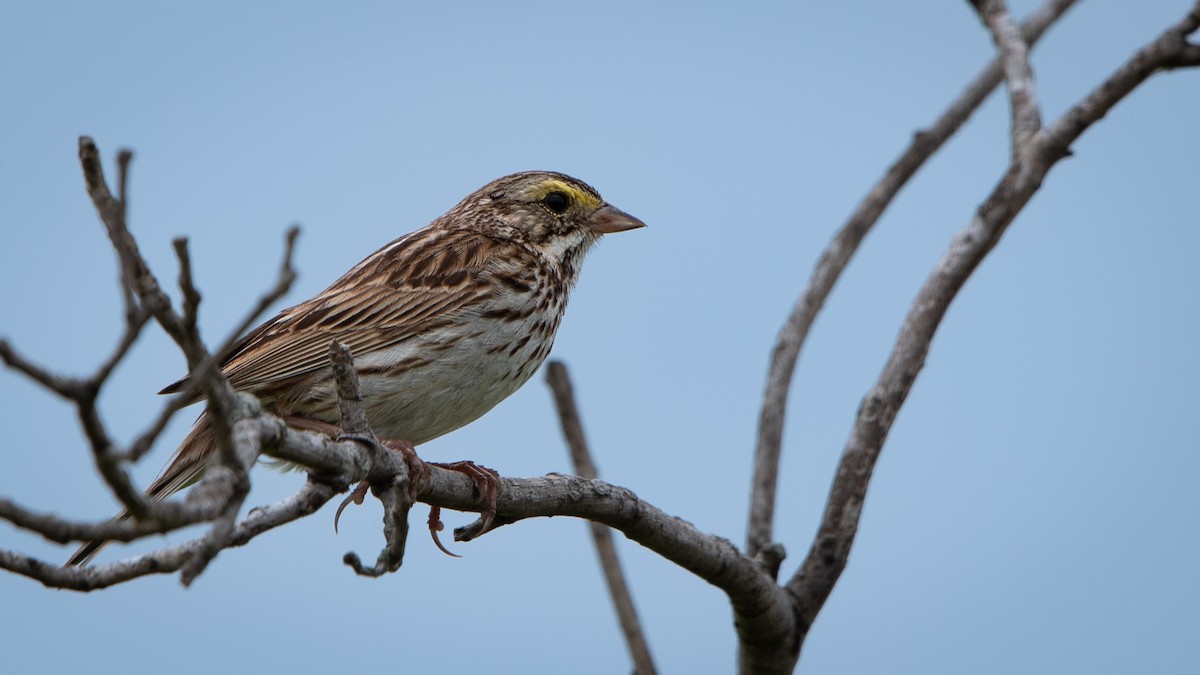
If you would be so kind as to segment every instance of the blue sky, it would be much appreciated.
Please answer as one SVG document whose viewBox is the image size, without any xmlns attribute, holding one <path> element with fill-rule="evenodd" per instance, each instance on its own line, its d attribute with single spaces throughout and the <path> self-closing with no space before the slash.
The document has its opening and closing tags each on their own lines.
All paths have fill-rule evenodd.
<svg viewBox="0 0 1200 675">
<path fill-rule="evenodd" d="M 294 303 L 316 292 L 380 245 L 428 222 L 489 179 L 537 167 L 576 174 L 650 227 L 610 237 L 590 255 L 552 354 L 570 364 L 601 475 L 706 530 L 742 543 L 757 410 L 772 339 L 826 241 L 915 130 L 930 122 L 992 54 L 992 44 L 966 3 L 670 3 L 542 4 L 258 3 L 10 3 L 0 10 L 0 179 L 0 332 L 29 356 L 67 372 L 88 372 L 115 341 L 120 318 L 114 259 L 83 191 L 74 150 L 78 134 L 92 135 L 110 161 L 117 147 L 133 147 L 130 223 L 161 279 L 174 278 L 171 238 L 190 236 L 206 336 L 221 337 L 272 280 L 286 226 L 301 223 Z M 1189 672 L 1200 662 L 1200 461 L 1195 434 L 1200 334 L 1200 240 L 1195 203 L 1200 72 L 1158 75 L 1082 138 L 955 301 L 882 456 L 847 570 L 809 637 L 799 673 Z M 88 595 L 48 590 L 26 579 L 0 574 L 0 649 L 13 672 L 308 671 L 410 664 L 413 671 L 622 673 L 629 664 L 583 523 L 563 518 L 526 522 L 457 548 L 465 558 L 447 559 L 415 533 L 402 572 L 381 580 L 358 579 L 339 562 L 348 549 L 372 559 L 381 544 L 376 504 L 347 512 L 335 537 L 331 509 L 222 556 L 190 590 L 163 576 Z M 789 550 L 788 575 L 805 552 L 859 399 L 877 375 L 915 291 L 949 240 L 1001 174 L 1007 151 L 1007 108 L 996 95 L 895 201 L 837 286 L 802 355 L 787 425 L 777 535 Z M 69 408 L 10 372 L 1 372 L 0 419 L 6 438 L 0 494 L 71 517 L 106 518 L 115 506 L 98 482 Z M 684 571 L 618 536 L 643 623 L 662 672 L 730 672 L 736 647 L 725 597 Z M 1045 118 L 1054 119 L 1137 48 L 1187 11 L 1184 0 L 1082 4 L 1051 31 L 1033 57 Z M 473 459 L 514 476 L 570 471 L 541 375 L 477 423 L 421 448 L 427 460 Z M 162 402 L 153 393 L 182 374 L 183 361 L 162 336 L 148 333 L 106 391 L 101 407 L 120 439 L 138 433 Z M 252 502 L 277 500 L 296 488 L 300 477 L 256 470 Z M 70 552 L 0 525 L 0 543 L 59 562 Z M 186 413 L 136 476 L 148 483 L 191 422 Z M 105 561 L 147 548 L 109 549 Z"/>
</svg>

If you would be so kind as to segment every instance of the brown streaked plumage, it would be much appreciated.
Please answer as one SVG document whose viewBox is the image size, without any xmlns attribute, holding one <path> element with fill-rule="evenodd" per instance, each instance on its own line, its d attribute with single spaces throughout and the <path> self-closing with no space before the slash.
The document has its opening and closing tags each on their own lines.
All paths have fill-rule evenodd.
<svg viewBox="0 0 1200 675">
<path fill-rule="evenodd" d="M 421 444 L 474 421 L 526 382 L 547 356 L 586 251 L 604 234 L 643 227 L 645 223 L 605 203 L 593 188 L 574 178 L 554 172 L 526 172 L 503 177 L 479 189 L 426 227 L 394 240 L 372 254 L 315 297 L 283 311 L 247 335 L 221 366 L 233 388 L 256 395 L 267 409 L 279 415 L 338 424 L 337 402 L 328 360 L 329 343 L 335 338 L 352 350 L 367 417 L 378 436 Z M 215 452 L 206 414 L 202 414 L 163 472 L 146 491 L 149 496 L 160 500 L 196 481 Z M 106 542 L 89 542 L 70 558 L 69 565 L 86 564 Z M 179 392 L 187 378 L 164 389 L 162 393 Z"/>
</svg>

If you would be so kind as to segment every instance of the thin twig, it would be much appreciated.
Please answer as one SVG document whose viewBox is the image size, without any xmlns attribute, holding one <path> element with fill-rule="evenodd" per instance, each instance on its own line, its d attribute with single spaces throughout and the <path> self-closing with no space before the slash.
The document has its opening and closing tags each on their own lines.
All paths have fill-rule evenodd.
<svg viewBox="0 0 1200 675">
<path fill-rule="evenodd" d="M 589 520 L 588 525 L 634 666 L 636 675 L 650 675 L 657 672 L 612 538 L 609 528 Z M 574 397 L 573 387 L 566 365 L 559 361 L 552 361 L 547 366 L 546 381 L 553 394 L 561 428 L 569 450 L 576 474 L 586 479 L 598 479 L 598 472 L 592 460 Z"/>
<path fill-rule="evenodd" d="M 133 157 L 132 151 L 128 149 L 121 149 L 117 151 L 116 160 L 118 171 L 118 179 L 117 183 L 118 187 L 117 199 L 120 211 L 120 216 L 123 220 L 127 218 L 128 212 L 128 185 L 129 167 Z"/>
<path fill-rule="evenodd" d="M 81 591 L 88 591 L 105 588 L 137 578 L 154 574 L 169 574 L 182 569 L 191 560 L 195 560 L 197 550 L 206 545 L 203 537 L 179 545 L 151 552 L 131 559 L 94 567 L 63 567 L 11 551 L 0 549 L 0 568 L 38 580 L 48 587 Z M 233 530 L 225 540 L 223 548 L 244 546 L 263 533 L 315 513 L 337 493 L 336 489 L 326 483 L 310 480 L 296 493 L 274 504 L 255 508 Z"/>
<path fill-rule="evenodd" d="M 247 330 L 257 321 L 268 308 L 288 292 L 296 277 L 292 262 L 295 246 L 299 233 L 299 226 L 293 225 L 286 230 L 283 254 L 274 285 L 262 295 L 228 334 L 219 347 L 190 374 L 176 396 L 168 400 L 153 423 L 130 443 L 128 451 L 118 457 L 123 461 L 136 461 L 152 448 L 154 443 L 176 413 L 181 409 L 201 400 L 203 388 L 202 383 L 211 371 L 217 368 L 241 341 Z M 185 278 L 181 268 L 181 283 L 186 278 L 191 286 L 189 273 Z"/>
<path fill-rule="evenodd" d="M 1029 62 L 1028 47 L 1010 13 L 1004 0 L 971 0 L 972 5 L 989 31 L 999 52 L 1010 101 L 1011 126 L 1011 151 L 1014 157 L 1028 151 L 1034 137 L 1041 128 L 1041 114 L 1035 91 L 1033 73 Z"/>
<path fill-rule="evenodd" d="M 91 448 L 94 462 L 104 481 L 126 510 L 135 517 L 153 520 L 171 520 L 175 517 L 169 514 L 166 507 L 145 498 L 133 484 L 131 478 L 118 458 L 119 448 L 112 439 L 96 407 L 98 390 L 94 390 L 86 396 L 75 401 L 79 423 Z"/>
<path fill-rule="evenodd" d="M 76 400 L 81 394 L 81 385 L 77 379 L 56 374 L 36 364 L 20 354 L 5 339 L 0 339 L 0 359 L 10 368 L 23 374 L 52 392 L 70 400 Z"/>
<path fill-rule="evenodd" d="M 6 499 L 0 499 L 0 518 L 15 526 L 38 534 L 50 541 L 63 544 L 82 541 L 107 540 L 126 542 L 134 541 L 150 535 L 167 533 L 182 527 L 209 520 L 217 514 L 197 510 L 176 521 L 122 520 L 117 519 L 101 522 L 80 522 L 65 519 L 58 515 L 37 512 Z"/>
<path fill-rule="evenodd" d="M 1043 161 L 1053 161 L 1070 154 L 1070 146 L 1089 128 L 1111 110 L 1114 106 L 1155 73 L 1181 68 L 1200 66 L 1200 46 L 1187 40 L 1200 28 L 1200 2 L 1196 2 L 1187 15 L 1153 41 L 1140 49 L 1101 84 L 1052 124 L 1046 127 L 1038 139 Z"/>
<path fill-rule="evenodd" d="M 199 336 L 196 318 L 200 297 L 192 279 L 190 258 L 185 239 L 177 239 L 174 245 L 180 268 L 179 284 L 184 298 L 183 315 L 176 313 L 139 250 L 125 220 L 129 164 L 133 154 L 123 150 L 118 156 L 118 198 L 113 197 L 104 177 L 98 150 L 90 138 L 80 137 L 80 160 L 86 186 L 119 259 L 123 289 L 126 293 L 126 332 L 114 355 L 103 364 L 92 379 L 82 382 L 74 397 L 81 425 L 92 446 L 95 463 L 106 483 L 125 507 L 129 518 L 158 523 L 176 522 L 200 510 L 215 522 L 183 569 L 182 581 L 188 585 L 226 544 L 233 531 L 236 515 L 249 488 L 247 472 L 251 464 L 239 457 L 257 450 L 235 447 L 232 424 L 253 413 L 237 398 Z M 179 345 L 193 371 L 189 385 L 207 398 L 206 415 L 218 448 L 220 466 L 210 471 L 188 498 L 187 506 L 150 499 L 136 490 L 122 465 L 131 458 L 141 458 L 165 426 L 167 418 L 183 405 L 178 399 L 168 402 L 166 409 L 129 451 L 122 451 L 110 438 L 96 409 L 96 400 L 101 386 L 134 341 L 150 315 Z M 295 276 L 289 264 L 296 233 L 289 232 L 280 279 L 268 296 L 271 301 L 285 290 Z"/>
<path fill-rule="evenodd" d="M 126 324 L 121 337 L 110 355 L 86 381 L 88 387 L 98 391 L 111 375 L 116 366 L 124 359 L 128 352 L 136 342 L 150 317 L 150 316 L 136 307 L 132 312 L 126 315 Z"/>
<path fill-rule="evenodd" d="M 128 168 L 132 155 L 127 150 L 119 154 L 118 163 L 121 199 L 114 198 L 105 179 L 98 150 L 90 137 L 79 137 L 79 158 L 86 188 L 118 257 L 123 288 L 138 298 L 140 310 L 136 310 L 127 296 L 126 319 L 127 325 L 133 322 L 137 311 L 150 313 L 186 354 L 191 363 L 201 361 L 203 347 L 190 340 L 181 326 L 179 317 L 173 310 L 169 299 L 162 291 L 141 254 L 125 220 L 124 194 L 128 181 Z M 80 421 L 91 446 L 95 465 L 106 483 L 132 516 L 154 520 L 171 519 L 169 508 L 148 500 L 135 490 L 128 474 L 121 466 L 120 451 L 111 440 L 95 407 L 99 382 L 75 399 Z"/>
<path fill-rule="evenodd" d="M 246 333 L 272 305 L 284 296 L 289 291 L 297 276 L 292 261 L 300 230 L 299 226 L 293 224 L 284 233 L 284 248 L 274 285 L 259 297 L 257 301 L 225 338 L 218 349 L 214 351 L 214 362 L 221 363 L 241 340 Z"/>
<path fill-rule="evenodd" d="M 118 185 L 118 196 L 119 218 L 124 222 L 128 215 L 128 189 L 129 167 L 133 157 L 132 151 L 128 149 L 121 149 L 117 151 Z M 133 322 L 136 315 L 143 314 L 131 283 L 127 283 L 123 265 L 120 277 L 122 281 L 119 285 L 121 291 L 127 324 Z"/>
<path fill-rule="evenodd" d="M 202 298 L 194 283 L 187 237 L 179 237 L 174 239 L 172 243 L 179 265 L 179 276 L 178 283 L 182 296 L 183 328 L 193 340 L 200 340 L 197 330 L 197 323 L 199 307 Z"/>
<path fill-rule="evenodd" d="M 186 353 L 190 360 L 195 356 L 186 341 L 177 315 L 171 310 L 170 301 L 147 266 L 125 222 L 125 211 L 121 201 L 113 197 L 105 178 L 98 150 L 90 137 L 80 136 L 79 141 L 79 157 L 87 190 L 118 256 L 123 284 L 133 292 L 142 304 Z M 127 160 L 120 165 L 122 185 L 127 181 L 126 173 L 128 165 Z"/>
</svg>

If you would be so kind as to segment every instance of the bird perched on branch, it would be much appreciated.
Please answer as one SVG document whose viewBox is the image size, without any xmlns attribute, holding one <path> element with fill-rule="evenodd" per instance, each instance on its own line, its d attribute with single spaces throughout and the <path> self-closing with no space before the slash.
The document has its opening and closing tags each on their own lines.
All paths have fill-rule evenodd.
<svg viewBox="0 0 1200 675">
<path fill-rule="evenodd" d="M 312 299 L 286 309 L 248 334 L 230 353 L 220 368 L 234 389 L 256 395 L 266 409 L 286 419 L 323 425 L 339 424 L 339 408 L 327 350 L 334 339 L 351 349 L 367 419 L 377 436 L 418 445 L 473 422 L 525 383 L 547 357 L 586 251 L 605 234 L 645 227 L 643 222 L 610 205 L 591 186 L 564 174 L 537 171 L 512 174 L 485 185 L 433 222 L 382 247 Z M 146 495 L 161 500 L 197 481 L 217 452 L 208 417 L 204 412 Z M 84 544 L 67 563 L 75 566 L 89 561 L 107 542 L 97 541 Z M 161 393 L 181 392 L 189 382 L 185 377 Z"/>
</svg>

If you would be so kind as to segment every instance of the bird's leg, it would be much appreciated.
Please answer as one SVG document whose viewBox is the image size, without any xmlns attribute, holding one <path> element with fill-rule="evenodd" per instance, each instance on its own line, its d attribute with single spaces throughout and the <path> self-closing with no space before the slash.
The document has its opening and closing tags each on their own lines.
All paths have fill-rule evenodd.
<svg viewBox="0 0 1200 675">
<path fill-rule="evenodd" d="M 409 476 L 409 495 L 415 500 L 416 496 L 423 490 L 430 477 L 430 471 L 427 464 L 416 454 L 415 447 L 411 442 L 397 439 L 380 439 L 383 446 L 401 455 L 406 464 Z"/>
<path fill-rule="evenodd" d="M 493 527 L 497 509 L 497 502 L 501 489 L 500 478 L 498 472 L 470 461 L 460 461 L 447 464 L 437 463 L 430 464 L 463 474 L 471 479 L 478 495 L 477 502 L 482 508 L 478 525 L 467 529 L 468 535 L 458 537 L 463 541 L 468 541 L 487 532 Z M 435 514 L 430 514 L 430 528 L 433 533 Z M 441 530 L 441 522 L 437 521 L 437 529 Z"/>
<path fill-rule="evenodd" d="M 409 488 L 411 497 L 415 499 L 430 477 L 429 465 L 419 458 L 412 443 L 397 439 L 382 439 L 378 441 L 385 447 L 400 454 L 407 464 L 410 478 Z M 438 533 L 444 529 L 444 524 L 440 521 L 441 506 L 431 506 L 427 524 L 434 544 L 441 552 L 452 557 L 462 557 L 446 549 L 440 540 Z M 341 512 L 352 502 L 356 505 L 361 505 L 369 488 L 369 481 L 362 481 L 339 506 L 335 516 L 335 533 Z M 460 462 L 453 465 L 438 465 L 458 471 L 454 466 L 461 464 L 472 464 L 468 462 Z M 495 497 L 491 501 L 493 514 L 495 510 Z M 477 487 L 481 484 L 475 477 Z M 484 489 L 479 488 L 482 495 Z M 475 467 L 477 471 L 481 467 Z"/>
<path fill-rule="evenodd" d="M 384 448 L 399 453 L 406 463 L 409 477 L 409 496 L 415 498 L 429 478 L 429 468 L 416 454 L 414 445 L 408 441 L 396 439 L 379 439 L 369 434 L 356 434 L 344 433 L 340 427 L 334 424 L 298 415 L 290 415 L 283 418 L 289 427 L 299 430 L 321 433 L 339 441 L 348 440 L 357 442 L 376 450 Z M 364 479 L 351 491 L 349 495 L 339 506 L 335 514 L 334 527 L 336 533 L 340 515 L 349 504 L 361 505 L 370 487 L 370 481 Z"/>
<path fill-rule="evenodd" d="M 284 419 L 289 426 L 298 429 L 322 433 L 341 440 L 352 440 L 374 447 L 382 446 L 401 455 L 408 468 L 410 479 L 409 488 L 411 496 L 415 498 L 431 478 L 428 464 L 419 458 L 412 443 L 398 439 L 379 439 L 359 434 L 344 434 L 338 426 L 329 423 L 298 416 L 289 416 Z M 470 528 L 470 534 L 464 541 L 474 538 L 490 530 L 494 523 L 500 486 L 499 473 L 470 461 L 461 461 L 450 463 L 428 463 L 469 476 L 478 495 L 478 503 L 483 507 L 478 525 Z M 335 512 L 334 527 L 336 533 L 342 512 L 351 503 L 361 506 L 370 488 L 370 481 L 364 480 L 359 483 L 342 502 Z M 432 539 L 439 550 L 453 557 L 462 557 L 449 551 L 441 542 L 437 534 L 445 528 L 440 518 L 441 510 L 440 506 L 432 506 L 427 522 Z"/>
</svg>

